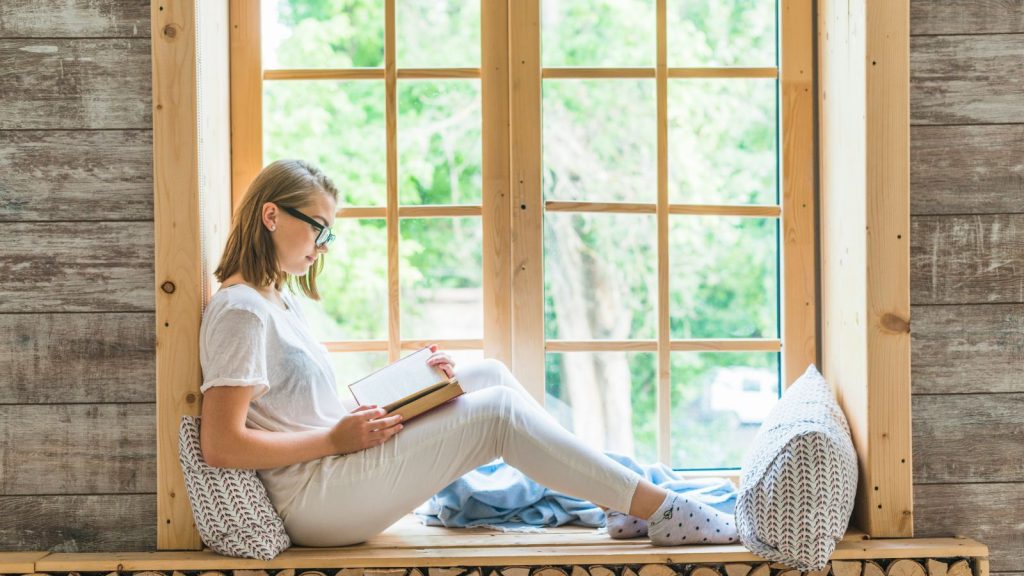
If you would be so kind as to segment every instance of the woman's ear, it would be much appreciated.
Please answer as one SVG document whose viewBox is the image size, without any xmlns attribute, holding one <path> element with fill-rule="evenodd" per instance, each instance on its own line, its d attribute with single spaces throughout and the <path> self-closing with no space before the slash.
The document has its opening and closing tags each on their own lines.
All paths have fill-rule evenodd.
<svg viewBox="0 0 1024 576">
<path fill-rule="evenodd" d="M 262 208 L 262 223 L 268 230 L 273 231 L 276 229 L 277 224 L 278 210 L 276 205 L 272 202 L 265 202 Z"/>
</svg>

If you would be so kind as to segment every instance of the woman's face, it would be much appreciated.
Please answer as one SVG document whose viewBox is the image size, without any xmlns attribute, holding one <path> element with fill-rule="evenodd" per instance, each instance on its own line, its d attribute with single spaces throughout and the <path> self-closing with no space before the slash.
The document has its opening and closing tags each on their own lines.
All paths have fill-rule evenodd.
<svg viewBox="0 0 1024 576">
<path fill-rule="evenodd" d="M 328 249 L 327 245 L 316 247 L 315 243 L 319 230 L 311 224 L 281 209 L 275 204 L 268 202 L 263 205 L 263 223 L 269 229 L 276 249 L 280 269 L 295 276 L 304 276 L 320 253 L 326 253 Z M 300 212 L 329 228 L 335 223 L 336 201 L 326 193 L 315 193 L 308 204 L 297 208 Z"/>
</svg>

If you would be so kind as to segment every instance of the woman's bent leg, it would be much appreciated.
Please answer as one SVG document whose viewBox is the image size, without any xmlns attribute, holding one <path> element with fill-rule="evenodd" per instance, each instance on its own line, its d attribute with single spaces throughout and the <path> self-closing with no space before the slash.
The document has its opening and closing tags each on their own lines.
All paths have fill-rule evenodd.
<svg viewBox="0 0 1024 576">
<path fill-rule="evenodd" d="M 385 444 L 356 453 L 324 458 L 319 470 L 306 487 L 281 514 L 293 543 L 308 546 L 340 546 L 362 542 L 382 531 L 463 474 L 500 456 L 537 482 L 555 490 L 619 510 L 627 510 L 641 476 L 580 441 L 523 394 L 506 386 L 488 386 L 475 390 L 407 423 L 402 431 Z"/>
</svg>

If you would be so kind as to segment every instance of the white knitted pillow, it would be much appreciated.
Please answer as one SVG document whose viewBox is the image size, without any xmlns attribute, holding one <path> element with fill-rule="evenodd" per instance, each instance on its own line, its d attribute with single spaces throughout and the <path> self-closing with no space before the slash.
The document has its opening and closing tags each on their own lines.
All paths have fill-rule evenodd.
<svg viewBox="0 0 1024 576">
<path fill-rule="evenodd" d="M 273 507 L 264 487 L 255 470 L 245 469 L 215 468 L 208 466 L 202 456 L 200 445 L 200 416 L 182 416 L 179 430 L 179 454 L 187 491 L 196 524 L 203 542 L 217 553 L 230 556 L 270 560 L 291 545 L 283 523 Z"/>
<path fill-rule="evenodd" d="M 837 543 L 845 534 L 853 508 L 858 479 L 857 457 L 853 446 L 847 421 L 828 384 L 812 363 L 798 380 L 787 389 L 762 426 L 745 458 L 735 514 L 740 540 L 754 553 L 802 571 L 821 570 L 829 560 Z"/>
</svg>

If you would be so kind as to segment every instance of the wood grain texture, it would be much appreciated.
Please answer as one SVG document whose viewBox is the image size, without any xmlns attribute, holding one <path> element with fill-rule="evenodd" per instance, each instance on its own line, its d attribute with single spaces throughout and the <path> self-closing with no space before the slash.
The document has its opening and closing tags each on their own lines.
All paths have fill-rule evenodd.
<svg viewBox="0 0 1024 576">
<path fill-rule="evenodd" d="M 989 547 L 990 567 L 993 572 L 1006 571 L 1019 571 L 1024 564 L 1024 532 L 1020 528 L 1020 510 L 1024 510 L 1024 483 L 1011 483 L 948 484 L 916 485 L 914 490 L 915 512 L 915 537 L 933 537 L 941 535 L 961 535 L 978 540 Z"/>
<path fill-rule="evenodd" d="M 996 33 L 1024 33 L 1024 0 L 911 0 L 911 34 L 973 34 Z"/>
<path fill-rule="evenodd" d="M 150 37 L 150 2 L 146 0 L 4 0 L 0 5 L 0 38 L 27 37 Z"/>
<path fill-rule="evenodd" d="M 52 552 L 154 551 L 156 502 L 154 494 L 114 494 L 107 495 L 0 496 L 0 503 L 0 540 L 5 550 L 48 550 Z"/>
<path fill-rule="evenodd" d="M 1024 434 L 1024 394 L 970 394 L 913 396 L 913 451 L 914 481 L 919 484 L 974 482 L 1020 482 L 1024 477 L 1024 444 L 1019 440 Z"/>
<path fill-rule="evenodd" d="M 5 496 L 26 495 L 139 493 L 156 491 L 155 404 L 54 404 L 50 405 L 0 405 L 4 417 L 0 419 L 0 434 L 5 440 L 0 446 L 0 461 L 11 464 L 0 478 L 0 494 Z"/>
<path fill-rule="evenodd" d="M 911 38 L 911 124 L 950 124 L 1019 123 L 1024 117 L 1024 53 L 1024 34 L 1004 34 L 998 35 L 922 36 Z"/>
<path fill-rule="evenodd" d="M 153 313 L 58 314 L 0 314 L 0 380 L 0 403 L 23 403 L 27 404 L 109 402 L 155 402 L 155 321 Z"/>
<path fill-rule="evenodd" d="M 93 223 L 8 223 L 3 225 L 4 247 L 0 254 L 0 312 L 86 312 L 109 311 L 154 311 L 153 224 L 145 222 L 97 222 Z"/>
<path fill-rule="evenodd" d="M 1024 214 L 1000 214 L 968 216 L 915 216 L 912 220 L 911 245 L 911 297 L 914 304 L 1024 303 Z"/>
<path fill-rule="evenodd" d="M 131 128 L 147 129 L 151 127 L 151 95 L 150 40 L 143 39 L 0 39 L 0 118 L 0 129 L 57 129 L 64 128 L 87 129 Z"/>
<path fill-rule="evenodd" d="M 0 192 L 0 221 L 62 220 L 67 221 L 106 220 L 153 220 L 152 163 L 152 135 L 150 130 L 128 130 L 124 131 L 0 131 Z"/>
<path fill-rule="evenodd" d="M 956 214 L 1024 212 L 1024 124 L 1012 125 L 934 126 L 915 126 L 911 132 L 911 214 Z"/>
<path fill-rule="evenodd" d="M 1020 376 L 1024 369 L 1024 304 L 997 304 L 993 305 L 963 305 L 915 306 L 912 310 L 912 382 L 914 394 L 961 394 L 995 392 L 1024 392 L 1024 380 Z"/>
</svg>

